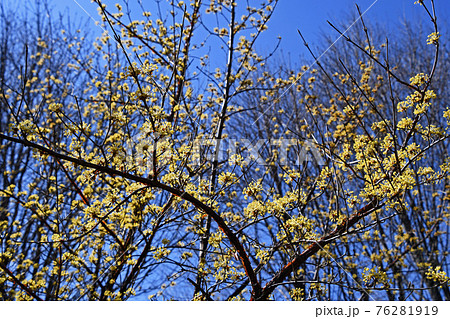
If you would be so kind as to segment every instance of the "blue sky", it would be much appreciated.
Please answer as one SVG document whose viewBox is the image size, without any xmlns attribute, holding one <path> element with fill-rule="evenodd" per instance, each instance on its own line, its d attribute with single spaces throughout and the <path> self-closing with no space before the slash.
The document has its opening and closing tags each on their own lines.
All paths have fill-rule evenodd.
<svg viewBox="0 0 450 319">
<path fill-rule="evenodd" d="M 414 5 L 414 0 L 317 0 L 313 1 L 303 0 L 281 0 L 278 5 L 266 35 L 274 38 L 278 35 L 281 35 L 283 39 L 283 50 L 289 51 L 293 55 L 306 52 L 298 34 L 297 29 L 299 29 L 309 43 L 314 45 L 320 38 L 321 34 L 329 34 L 336 38 L 338 37 L 335 31 L 328 25 L 327 20 L 338 23 L 342 21 L 350 14 L 356 12 L 355 2 L 359 6 L 361 11 L 365 13 L 363 17 L 365 21 L 372 21 L 377 22 L 385 26 L 394 33 L 397 25 L 406 19 L 411 20 L 424 19 L 428 22 L 425 12 L 419 5 Z M 435 0 L 436 11 L 438 16 L 438 22 L 448 21 L 450 12 L 450 0 Z M 425 1 L 428 6 L 430 1 Z"/>
<path fill-rule="evenodd" d="M 355 3 L 357 3 L 364 14 L 364 18 L 368 21 L 375 21 L 387 27 L 394 32 L 397 25 L 404 19 L 426 19 L 424 12 L 419 6 L 413 4 L 415 0 L 299 0 L 280 0 L 271 21 L 269 23 L 269 28 L 259 44 L 260 49 L 269 51 L 271 48 L 270 44 L 276 42 L 278 36 L 282 37 L 281 47 L 284 52 L 296 56 L 307 53 L 297 32 L 299 28 L 309 43 L 313 45 L 318 43 L 322 34 L 329 34 L 337 38 L 337 33 L 328 26 L 327 21 L 340 22 L 351 12 L 356 12 Z M 96 4 L 88 0 L 50 0 L 57 11 L 69 11 L 71 15 L 87 18 L 89 13 L 97 20 Z M 439 21 L 443 22 L 450 18 L 450 0 L 435 0 L 436 9 Z M 122 1 L 104 0 L 107 5 Z M 144 6 L 148 4 L 152 5 L 153 0 L 143 0 Z M 249 0 L 249 4 L 258 4 L 260 0 Z M 7 3 L 18 3 L 11 0 L 6 0 Z M 91 28 L 97 28 L 92 21 Z M 426 0 L 427 5 L 431 2 Z M 135 0 L 129 2 L 136 2 Z"/>
<path fill-rule="evenodd" d="M 280 0 L 269 24 L 269 28 L 265 33 L 257 46 L 261 53 L 270 52 L 278 36 L 282 36 L 281 48 L 284 53 L 289 53 L 293 58 L 302 55 L 308 55 L 298 34 L 297 29 L 301 31 L 308 42 L 313 46 L 319 43 L 321 35 L 326 34 L 338 37 L 335 31 L 327 24 L 327 20 L 338 23 L 344 20 L 349 14 L 356 12 L 355 3 L 357 3 L 364 14 L 364 19 L 380 23 L 385 26 L 393 32 L 401 21 L 406 19 L 410 20 L 427 19 L 426 15 L 419 5 L 414 5 L 415 0 Z M 89 19 L 89 15 L 98 20 L 97 5 L 89 0 L 48 0 L 57 12 L 69 12 L 70 16 Z M 439 23 L 450 19 L 450 0 L 435 0 L 435 4 Z M 35 2 L 32 0 L 1 0 L 8 5 L 23 7 L 24 3 Z M 123 4 L 123 0 L 103 0 L 109 7 L 117 2 Z M 154 5 L 155 0 L 141 0 L 145 7 Z M 248 0 L 250 4 L 259 4 L 261 0 Z M 91 19 L 90 25 L 93 29 L 98 28 Z M 138 0 L 130 0 L 129 3 L 136 3 Z M 430 0 L 425 0 L 430 7 Z M 139 13 L 141 8 L 137 8 Z"/>
</svg>

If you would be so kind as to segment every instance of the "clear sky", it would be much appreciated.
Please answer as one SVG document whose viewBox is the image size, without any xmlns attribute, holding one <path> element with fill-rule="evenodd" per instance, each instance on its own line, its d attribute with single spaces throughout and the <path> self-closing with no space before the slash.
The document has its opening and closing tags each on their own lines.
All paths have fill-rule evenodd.
<svg viewBox="0 0 450 319">
<path fill-rule="evenodd" d="M 395 30 L 394 26 L 404 19 L 422 19 L 427 18 L 418 5 L 414 5 L 415 0 L 280 0 L 264 37 L 264 42 L 276 41 L 278 35 L 282 36 L 282 50 L 295 55 L 305 52 L 297 32 L 298 28 L 312 45 L 324 33 L 338 36 L 328 25 L 326 21 L 340 22 L 351 12 L 356 12 L 355 3 L 359 5 L 362 12 L 366 12 L 364 16 L 365 19 L 379 22 Z M 69 8 L 71 14 L 76 14 L 80 16 L 88 16 L 80 7 L 81 6 L 97 20 L 96 5 L 89 0 L 51 0 L 57 10 L 63 10 Z M 435 0 L 438 18 L 442 22 L 450 19 L 450 0 Z M 106 0 L 107 5 L 122 1 Z M 143 0 L 144 5 L 149 4 L 155 0 Z M 249 0 L 250 5 L 254 1 L 257 5 L 260 0 Z M 425 0 L 428 5 L 430 0 Z M 92 22 L 92 28 L 96 27 Z M 235 0 L 239 2 L 244 0 Z"/>
<path fill-rule="evenodd" d="M 339 36 L 327 25 L 327 20 L 338 23 L 343 21 L 351 13 L 356 13 L 355 3 L 357 3 L 364 14 L 364 20 L 377 22 L 389 28 L 391 32 L 395 32 L 395 26 L 405 19 L 428 19 L 419 5 L 414 5 L 415 0 L 280 0 L 267 30 L 257 46 L 259 50 L 270 52 L 278 36 L 282 36 L 281 48 L 284 53 L 290 53 L 293 57 L 307 53 L 298 34 L 297 29 L 301 30 L 310 45 L 318 44 L 321 34 L 329 34 L 336 38 Z M 97 10 L 97 5 L 89 0 L 49 0 L 54 7 L 56 11 L 68 11 L 71 15 L 86 18 L 91 15 L 94 19 L 98 19 Z M 436 9 L 438 16 L 438 22 L 450 21 L 450 0 L 435 0 Z M 1 0 L 9 4 L 20 5 L 30 0 Z M 153 6 L 156 0 L 141 0 L 144 6 Z M 103 0 L 110 7 L 116 2 L 123 3 L 122 0 Z M 253 3 L 258 4 L 261 0 L 248 0 L 251 5 Z M 98 28 L 93 21 L 89 24 L 93 28 Z M 138 0 L 129 0 L 130 3 L 136 3 Z M 431 0 L 425 0 L 428 5 Z M 235 0 L 238 2 L 247 0 Z"/>
<path fill-rule="evenodd" d="M 266 36 L 272 36 L 281 35 L 283 39 L 283 50 L 289 51 L 293 55 L 300 52 L 305 53 L 304 48 L 297 31 L 299 29 L 311 45 L 317 42 L 322 34 L 329 34 L 336 38 L 338 37 L 337 33 L 328 25 L 327 20 L 336 23 L 342 22 L 351 13 L 357 13 L 355 3 L 360 7 L 361 12 L 365 12 L 363 17 L 365 21 L 374 21 L 386 26 L 391 32 L 395 32 L 395 26 L 407 19 L 427 19 L 424 10 L 417 5 L 414 5 L 415 0 L 316 0 L 312 1 L 308 0 L 281 0 L 278 5 L 272 20 L 270 21 Z M 450 18 L 450 0 L 435 0 L 436 10 L 438 17 L 438 21 L 442 22 Z M 426 1 L 427 6 L 431 1 Z"/>
</svg>

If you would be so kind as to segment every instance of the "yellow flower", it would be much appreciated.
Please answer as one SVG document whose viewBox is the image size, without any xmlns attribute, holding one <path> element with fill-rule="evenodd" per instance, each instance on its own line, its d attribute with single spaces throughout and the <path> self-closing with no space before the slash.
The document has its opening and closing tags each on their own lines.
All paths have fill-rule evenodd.
<svg viewBox="0 0 450 319">
<path fill-rule="evenodd" d="M 438 266 L 433 269 L 432 267 L 429 267 L 428 271 L 425 273 L 428 279 L 438 282 L 443 283 L 449 281 L 449 277 L 447 275 L 445 271 L 441 271 L 441 266 Z"/>
<path fill-rule="evenodd" d="M 429 35 L 428 36 L 427 40 L 427 44 L 438 44 L 438 41 L 441 35 L 440 36 L 439 32 L 434 32 Z"/>
<path fill-rule="evenodd" d="M 218 178 L 219 183 L 223 185 L 228 184 L 234 183 L 237 179 L 237 178 L 234 173 L 228 172 L 224 172 L 223 174 L 222 172 Z"/>
<path fill-rule="evenodd" d="M 410 83 L 413 85 L 417 85 L 419 86 L 425 84 L 428 80 L 428 75 L 427 75 L 423 73 L 420 73 L 415 76 L 411 78 L 410 79 Z"/>
</svg>

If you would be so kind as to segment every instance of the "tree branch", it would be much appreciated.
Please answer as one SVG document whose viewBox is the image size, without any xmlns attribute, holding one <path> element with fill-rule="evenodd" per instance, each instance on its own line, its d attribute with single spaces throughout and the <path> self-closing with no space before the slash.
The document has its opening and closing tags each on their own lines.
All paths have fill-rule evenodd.
<svg viewBox="0 0 450 319">
<path fill-rule="evenodd" d="M 35 149 L 47 155 L 73 163 L 83 167 L 91 168 L 103 173 L 114 176 L 118 176 L 141 183 L 145 185 L 166 191 L 189 202 L 198 209 L 203 211 L 215 221 L 219 227 L 227 237 L 238 253 L 242 264 L 252 286 L 254 298 L 257 298 L 261 292 L 261 288 L 244 247 L 240 242 L 233 231 L 228 226 L 222 218 L 210 207 L 186 192 L 160 182 L 156 180 L 138 176 L 125 172 L 120 171 L 112 168 L 96 164 L 72 157 L 67 155 L 61 154 L 48 148 L 30 141 L 13 137 L 0 133 L 0 139 L 2 139 L 21 144 L 28 147 Z"/>
</svg>

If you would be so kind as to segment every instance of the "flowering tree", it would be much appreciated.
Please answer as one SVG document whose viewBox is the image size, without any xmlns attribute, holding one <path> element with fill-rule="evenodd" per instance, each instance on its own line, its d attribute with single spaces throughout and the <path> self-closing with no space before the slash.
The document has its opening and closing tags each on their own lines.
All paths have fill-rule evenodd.
<svg viewBox="0 0 450 319">
<path fill-rule="evenodd" d="M 255 45 L 276 7 L 277 1 L 269 0 L 254 8 L 236 2 L 192 0 L 188 3 L 170 1 L 138 14 L 127 3 L 111 8 L 96 0 L 104 32 L 90 48 L 85 39 L 64 29 L 58 37 L 36 37 L 36 52 L 24 55 L 22 67 L 15 70 L 20 86 L 4 80 L 1 92 L 2 109 L 10 116 L 1 128 L 3 179 L 1 214 L 0 292 L 3 299 L 88 300 L 122 300 L 146 294 L 151 299 L 230 300 L 380 298 L 399 299 L 449 298 L 446 268 L 447 248 L 449 157 L 437 150 L 448 148 L 450 110 L 435 102 L 439 92 L 433 91 L 433 81 L 439 69 L 439 35 L 434 8 L 420 2 L 435 28 L 427 40 L 433 51 L 430 70 L 421 70 L 406 78 L 393 63 L 388 42 L 377 48 L 368 35 L 362 42 L 342 34 L 359 51 L 357 68 L 342 61 L 332 73 L 317 61 L 318 69 L 305 67 L 300 73 L 285 68 L 274 72 L 269 59 L 255 52 Z M 59 55 L 54 45 L 57 39 L 71 55 Z"/>
<path fill-rule="evenodd" d="M 382 30 L 370 28 L 361 17 L 360 28 L 352 29 L 345 34 L 347 41 L 331 45 L 336 39 L 330 39 L 326 48 L 331 52 L 318 60 L 316 68 L 306 69 L 296 73 L 285 60 L 275 66 L 271 63 L 257 75 L 263 77 L 267 89 L 271 88 L 270 95 L 266 92 L 249 93 L 242 102 L 258 106 L 249 112 L 246 119 L 237 119 L 231 124 L 241 128 L 244 121 L 255 122 L 242 133 L 255 146 L 257 140 L 279 140 L 283 137 L 301 143 L 311 141 L 322 149 L 327 149 L 327 165 L 333 168 L 321 195 L 308 202 L 308 206 L 302 206 L 302 215 L 314 220 L 317 225 L 334 228 L 330 223 L 330 212 L 347 217 L 354 209 L 355 202 L 360 205 L 361 196 L 356 196 L 364 186 L 359 178 L 349 177 L 349 172 L 367 178 L 354 167 L 360 160 L 355 155 L 354 142 L 357 136 L 371 139 L 387 138 L 376 130 L 379 120 L 391 124 L 402 115 L 397 108 L 409 93 L 410 77 L 429 67 L 434 79 L 430 84 L 437 95 L 428 106 L 426 115 L 410 118 L 419 122 L 419 127 L 447 127 L 447 119 L 442 115 L 446 108 L 448 61 L 448 48 L 434 45 L 430 40 L 426 41 L 426 34 L 408 22 L 397 38 L 384 39 Z M 387 298 L 391 300 L 410 298 L 442 300 L 450 298 L 447 285 L 440 286 L 432 278 L 446 267 L 448 240 L 445 230 L 448 224 L 446 182 L 431 183 L 414 174 L 414 186 L 404 192 L 404 210 L 387 206 L 362 221 L 361 229 L 351 230 L 352 241 L 345 236 L 330 246 L 327 256 L 313 256 L 302 267 L 301 274 L 284 283 L 305 291 L 304 285 L 316 280 L 327 294 L 322 298 L 354 299 L 353 293 L 362 293 L 360 298 Z M 264 174 L 251 175 L 256 179 L 261 178 L 262 189 L 274 189 L 278 195 L 300 186 L 318 194 L 317 167 L 311 164 L 292 167 L 271 164 Z M 427 165 L 439 170 L 439 165 L 448 161 L 448 139 L 443 129 L 433 146 L 427 142 L 426 157 L 412 166 L 414 172 L 421 172 Z M 413 130 L 409 137 L 416 147 L 425 142 Z M 403 129 L 395 134 L 402 138 L 396 142 L 406 148 Z M 392 81 L 385 75 L 388 67 L 399 80 Z M 352 109 L 361 108 L 359 118 L 352 118 Z M 318 292 L 310 289 L 306 298 L 316 298 Z M 293 86 L 290 80 L 280 82 L 280 78 L 300 79 Z M 292 164 L 296 159 L 296 153 L 288 153 Z M 369 50 L 369 44 L 379 47 L 381 51 Z M 261 148 L 267 158 L 271 156 L 268 149 Z M 343 173 L 337 164 L 348 166 Z M 363 149 L 359 157 L 368 153 Z M 387 154 L 376 155 L 384 159 Z M 356 15 L 349 24 L 357 20 Z"/>
</svg>

